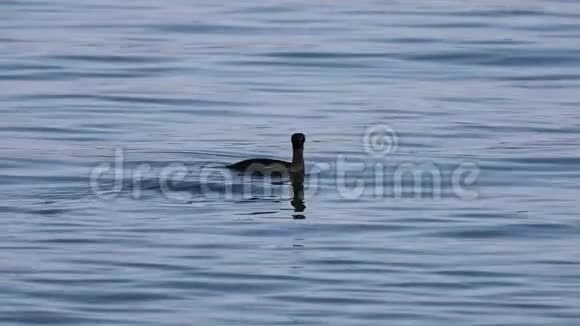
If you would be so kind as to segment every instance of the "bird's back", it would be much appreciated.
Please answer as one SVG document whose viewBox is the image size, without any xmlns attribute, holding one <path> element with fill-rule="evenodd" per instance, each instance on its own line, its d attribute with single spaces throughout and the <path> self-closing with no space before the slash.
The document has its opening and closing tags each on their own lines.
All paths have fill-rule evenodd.
<svg viewBox="0 0 580 326">
<path fill-rule="evenodd" d="M 276 170 L 281 169 L 289 169 L 291 164 L 290 162 L 279 160 L 260 158 L 256 159 L 249 159 L 238 162 L 227 166 L 227 168 L 238 171 L 245 171 L 249 169 L 255 170 L 266 169 Z"/>
</svg>

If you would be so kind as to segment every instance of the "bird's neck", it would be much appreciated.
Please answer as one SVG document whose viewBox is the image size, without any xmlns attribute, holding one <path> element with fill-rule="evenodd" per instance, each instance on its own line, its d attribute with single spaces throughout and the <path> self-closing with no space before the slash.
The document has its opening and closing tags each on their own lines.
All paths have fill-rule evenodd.
<svg viewBox="0 0 580 326">
<path fill-rule="evenodd" d="M 293 150 L 293 154 L 291 166 L 291 170 L 295 172 L 299 172 L 303 173 L 304 169 L 304 165 L 303 148 L 294 148 Z"/>
</svg>

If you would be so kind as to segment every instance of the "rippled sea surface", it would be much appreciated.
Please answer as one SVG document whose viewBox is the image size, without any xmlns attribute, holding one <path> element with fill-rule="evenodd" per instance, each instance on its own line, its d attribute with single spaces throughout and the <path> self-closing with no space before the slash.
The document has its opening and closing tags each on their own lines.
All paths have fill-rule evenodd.
<svg viewBox="0 0 580 326">
<path fill-rule="evenodd" d="M 0 5 L 0 323 L 4 325 L 512 325 L 576 325 L 580 317 L 580 195 L 580 4 L 576 1 L 240 1 L 44 1 L 3 0 Z M 305 210 L 296 209 L 291 183 L 284 179 L 245 178 L 226 170 L 223 165 L 249 157 L 291 158 L 290 135 L 298 130 L 306 134 Z"/>
</svg>

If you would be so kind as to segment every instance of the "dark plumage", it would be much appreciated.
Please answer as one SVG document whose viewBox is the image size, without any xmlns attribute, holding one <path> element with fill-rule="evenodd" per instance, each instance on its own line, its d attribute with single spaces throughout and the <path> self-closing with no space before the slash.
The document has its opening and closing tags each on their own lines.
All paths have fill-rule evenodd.
<svg viewBox="0 0 580 326">
<path fill-rule="evenodd" d="M 277 164 L 286 168 L 290 167 L 291 163 L 286 161 L 269 159 L 263 158 L 258 158 L 256 159 L 249 159 L 238 162 L 227 166 L 227 168 L 234 170 L 242 171 L 247 169 L 253 164 L 267 166 L 271 165 L 275 165 Z"/>
<path fill-rule="evenodd" d="M 304 133 L 294 133 L 291 138 L 293 153 L 292 162 L 290 162 L 279 160 L 262 158 L 250 159 L 245 160 L 226 166 L 231 169 L 242 172 L 263 172 L 268 171 L 281 173 L 304 174 L 304 161 L 303 154 L 305 139 Z"/>
</svg>

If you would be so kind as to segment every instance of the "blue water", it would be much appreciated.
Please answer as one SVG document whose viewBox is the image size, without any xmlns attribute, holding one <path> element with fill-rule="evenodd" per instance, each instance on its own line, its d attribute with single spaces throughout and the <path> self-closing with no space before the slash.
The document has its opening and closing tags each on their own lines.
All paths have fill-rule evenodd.
<svg viewBox="0 0 580 326">
<path fill-rule="evenodd" d="M 0 4 L 0 319 L 2 325 L 506 325 L 576 325 L 580 317 L 579 197 L 580 193 L 580 3 L 575 1 L 330 1 L 37 1 L 4 0 Z M 254 156 L 290 159 L 290 135 L 298 130 L 307 134 L 304 209 L 293 207 L 293 185 L 285 179 L 247 179 L 224 169 L 225 164 Z M 375 130 L 384 131 L 375 143 L 369 143 Z M 350 167 L 344 179 L 340 171 L 343 160 Z"/>
</svg>

